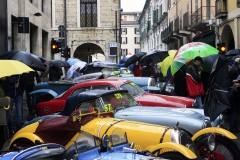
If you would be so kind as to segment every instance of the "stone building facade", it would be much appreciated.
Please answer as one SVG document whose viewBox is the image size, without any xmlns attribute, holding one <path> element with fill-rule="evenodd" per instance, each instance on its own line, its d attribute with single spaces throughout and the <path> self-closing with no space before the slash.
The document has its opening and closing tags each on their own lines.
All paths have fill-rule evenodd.
<svg viewBox="0 0 240 160">
<path fill-rule="evenodd" d="M 99 53 L 104 55 L 106 60 L 110 61 L 115 62 L 116 56 L 109 56 L 109 42 L 115 42 L 116 32 L 116 20 L 117 22 L 117 31 L 119 31 L 119 19 L 116 19 L 115 13 L 118 11 L 120 4 L 120 0 L 52 0 L 52 38 L 56 39 L 60 39 L 58 27 L 62 24 L 65 28 L 65 32 L 62 39 L 65 43 L 65 47 L 68 46 L 71 51 L 71 57 L 76 57 L 84 61 L 86 60 L 87 56 L 92 55 L 99 54 Z M 60 54 L 53 55 L 57 58 L 61 56 Z M 119 32 L 117 32 L 117 40 L 119 40 Z M 119 18 L 119 12 L 117 12 L 118 16 Z"/>
<path fill-rule="evenodd" d="M 51 1 L 47 0 L 7 0 L 7 39 L 7 51 L 14 50 L 20 50 L 32 53 L 33 54 L 45 57 L 45 58 L 50 59 L 51 57 L 50 51 L 51 31 Z M 23 25 L 23 18 L 25 23 L 24 24 L 25 28 L 20 26 Z"/>
</svg>

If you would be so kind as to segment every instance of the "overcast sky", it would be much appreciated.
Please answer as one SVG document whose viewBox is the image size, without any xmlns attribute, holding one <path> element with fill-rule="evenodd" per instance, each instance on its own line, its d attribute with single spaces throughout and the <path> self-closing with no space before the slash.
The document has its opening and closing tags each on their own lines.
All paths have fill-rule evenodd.
<svg viewBox="0 0 240 160">
<path fill-rule="evenodd" d="M 123 12 L 130 12 L 137 11 L 141 12 L 142 11 L 145 4 L 146 0 L 121 0 L 121 7 L 123 10 Z"/>
</svg>

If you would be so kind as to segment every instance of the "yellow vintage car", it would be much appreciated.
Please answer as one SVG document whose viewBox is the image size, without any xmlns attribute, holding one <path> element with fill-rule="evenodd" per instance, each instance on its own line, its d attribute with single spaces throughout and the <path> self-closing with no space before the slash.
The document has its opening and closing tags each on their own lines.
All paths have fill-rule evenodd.
<svg viewBox="0 0 240 160">
<path fill-rule="evenodd" d="M 74 144 L 77 140 L 82 139 L 88 141 L 87 137 L 82 137 L 81 132 L 84 131 L 92 134 L 92 135 L 101 139 L 105 134 L 107 135 L 112 133 L 115 128 L 120 128 L 127 133 L 127 137 L 129 142 L 135 142 L 134 148 L 140 150 L 147 150 L 156 155 L 165 158 L 176 159 L 198 159 L 199 155 L 197 150 L 193 142 L 186 132 L 182 131 L 178 127 L 174 128 L 144 123 L 112 118 L 108 118 L 113 116 L 113 111 L 106 112 L 102 113 L 99 111 L 97 112 L 91 108 L 89 108 L 89 113 L 86 113 L 87 111 L 81 111 L 77 110 L 72 113 L 71 116 L 62 116 L 44 120 L 36 122 L 23 128 L 16 133 L 13 137 L 8 147 L 11 150 L 15 148 L 24 147 L 28 147 L 39 144 L 44 143 L 57 143 L 62 145 L 68 148 Z M 85 114 L 80 113 L 85 112 Z"/>
<path fill-rule="evenodd" d="M 42 143 L 58 143 L 68 148 L 78 140 L 82 130 L 83 131 L 87 132 L 101 139 L 104 134 L 109 134 L 116 128 L 120 128 L 127 133 L 128 141 L 135 143 L 135 149 L 142 150 L 148 150 L 158 156 L 170 159 L 200 159 L 200 156 L 194 142 L 198 142 L 202 146 L 207 147 L 213 151 L 215 147 L 215 143 L 213 135 L 220 134 L 230 139 L 236 139 L 236 136 L 224 129 L 212 127 L 201 130 L 195 134 L 192 138 L 185 132 L 181 129 L 177 123 L 175 127 L 170 127 L 134 121 L 113 118 L 113 112 L 110 105 L 104 103 L 103 97 L 114 95 L 115 99 L 121 100 L 126 102 L 126 91 L 121 91 L 93 90 L 91 91 L 83 92 L 77 96 L 76 100 L 72 99 L 76 104 L 77 109 L 81 104 L 81 110 L 76 110 L 69 116 L 60 116 L 35 122 L 19 130 L 13 137 L 8 147 L 10 149 L 14 149 L 15 146 L 30 146 Z M 104 105 L 104 112 L 95 111 L 95 105 Z M 199 141 L 197 140 L 204 135 L 205 139 L 204 141 Z M 77 99 L 81 101 L 85 103 L 80 103 Z M 90 103 L 96 100 L 94 104 Z"/>
</svg>

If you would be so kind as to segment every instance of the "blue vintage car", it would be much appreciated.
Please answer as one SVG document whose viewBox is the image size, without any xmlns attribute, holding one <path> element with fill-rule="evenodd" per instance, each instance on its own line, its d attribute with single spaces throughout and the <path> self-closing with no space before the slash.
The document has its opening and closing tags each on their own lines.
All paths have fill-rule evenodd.
<svg viewBox="0 0 240 160">
<path fill-rule="evenodd" d="M 212 125 L 207 117 L 205 117 L 200 109 L 178 108 L 151 107 L 147 107 L 139 106 L 131 95 L 125 90 L 117 91 L 126 97 L 124 101 L 110 101 L 110 95 L 114 96 L 115 91 L 110 91 L 104 90 L 96 92 L 93 90 L 89 90 L 91 91 L 86 91 L 74 96 L 68 97 L 67 102 L 64 108 L 61 112 L 57 114 L 40 117 L 26 123 L 25 126 L 35 122 L 42 119 L 52 118 L 52 117 L 64 115 L 65 116 L 69 116 L 74 110 L 78 109 L 82 110 L 86 106 L 90 104 L 104 112 L 109 109 L 108 106 L 111 106 L 115 111 L 115 116 L 122 119 L 135 120 L 143 122 L 147 122 L 157 124 L 168 126 L 175 126 L 176 122 L 178 122 L 181 124 L 181 128 L 185 131 L 195 139 L 195 143 L 200 145 L 200 152 L 205 155 L 204 152 L 208 152 L 208 149 L 203 147 L 202 145 L 206 140 L 206 136 L 216 130 L 211 127 Z M 231 153 L 230 156 L 236 157 L 240 154 L 238 147 L 231 141 L 231 137 L 225 129 L 218 128 L 216 133 L 216 141 L 219 147 L 215 148 L 215 152 L 219 152 L 225 156 L 229 156 L 229 154 L 224 153 Z M 217 123 L 213 125 L 217 125 Z M 196 139 L 196 137 L 200 137 Z M 99 93 L 102 92 L 102 94 Z"/>
</svg>

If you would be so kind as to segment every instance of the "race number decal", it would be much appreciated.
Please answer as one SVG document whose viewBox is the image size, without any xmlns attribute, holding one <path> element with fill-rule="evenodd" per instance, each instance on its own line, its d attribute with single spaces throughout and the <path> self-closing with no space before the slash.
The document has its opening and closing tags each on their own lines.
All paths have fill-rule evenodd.
<svg viewBox="0 0 240 160">
<path fill-rule="evenodd" d="M 104 111 L 107 112 L 111 111 L 111 104 L 105 104 L 104 107 Z"/>
<path fill-rule="evenodd" d="M 134 82 L 130 82 L 130 85 L 135 86 L 135 83 Z"/>
<path fill-rule="evenodd" d="M 114 94 L 117 99 L 121 99 L 122 97 L 121 93 L 118 93 Z"/>
</svg>

